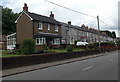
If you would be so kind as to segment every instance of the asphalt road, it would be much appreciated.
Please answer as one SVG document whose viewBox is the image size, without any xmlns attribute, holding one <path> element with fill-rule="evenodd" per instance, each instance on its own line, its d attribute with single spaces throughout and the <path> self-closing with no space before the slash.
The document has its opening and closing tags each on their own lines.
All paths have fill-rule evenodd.
<svg viewBox="0 0 120 82">
<path fill-rule="evenodd" d="M 3 80 L 118 80 L 118 51 L 116 51 L 114 52 L 108 53 L 107 55 L 99 57 L 88 59 L 76 62 L 60 65 L 47 68 L 42 69 L 29 72 L 27 72 L 15 75 L 8 76 L 3 78 Z"/>
</svg>

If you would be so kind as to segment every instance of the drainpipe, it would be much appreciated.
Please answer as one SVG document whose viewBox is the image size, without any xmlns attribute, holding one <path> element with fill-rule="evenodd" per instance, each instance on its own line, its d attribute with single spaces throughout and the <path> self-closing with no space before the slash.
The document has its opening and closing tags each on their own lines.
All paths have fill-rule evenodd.
<svg viewBox="0 0 120 82">
<path fill-rule="evenodd" d="M 33 22 L 33 39 L 35 39 L 34 34 L 34 19 Z"/>
</svg>

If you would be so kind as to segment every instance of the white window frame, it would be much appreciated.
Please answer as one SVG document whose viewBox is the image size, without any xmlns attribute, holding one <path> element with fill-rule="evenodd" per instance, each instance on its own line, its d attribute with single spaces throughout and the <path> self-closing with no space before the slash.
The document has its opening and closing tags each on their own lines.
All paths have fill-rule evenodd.
<svg viewBox="0 0 120 82">
<path fill-rule="evenodd" d="M 45 37 L 38 37 L 40 38 L 36 38 L 36 45 L 41 45 L 46 44 L 46 40 Z M 38 44 L 37 42 L 38 39 Z"/>
<path fill-rule="evenodd" d="M 10 49 L 11 50 L 15 48 L 16 46 L 16 33 L 14 33 L 7 36 L 7 49 Z"/>
<path fill-rule="evenodd" d="M 58 25 L 55 25 L 55 32 L 58 32 Z"/>
<path fill-rule="evenodd" d="M 38 25 L 38 29 L 41 30 L 43 29 L 43 26 L 41 22 L 39 22 Z"/>
<path fill-rule="evenodd" d="M 47 24 L 47 30 L 50 30 L 50 24 Z"/>
<path fill-rule="evenodd" d="M 60 44 L 60 39 L 59 38 L 55 38 L 54 40 L 54 44 L 58 44 L 56 45 Z"/>
</svg>

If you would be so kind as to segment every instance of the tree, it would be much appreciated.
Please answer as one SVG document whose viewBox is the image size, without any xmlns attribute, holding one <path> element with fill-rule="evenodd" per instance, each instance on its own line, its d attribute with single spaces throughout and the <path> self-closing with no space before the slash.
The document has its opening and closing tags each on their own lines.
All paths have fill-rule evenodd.
<svg viewBox="0 0 120 82">
<path fill-rule="evenodd" d="M 112 38 L 116 38 L 116 34 L 113 30 L 112 34 Z"/>
<path fill-rule="evenodd" d="M 2 8 L 2 34 L 4 35 L 8 35 L 12 33 L 16 32 L 15 20 L 16 20 L 19 15 L 18 13 L 15 13 L 11 10 L 13 9 L 6 8 Z"/>
<path fill-rule="evenodd" d="M 107 30 L 103 31 L 99 31 L 101 32 L 105 32 L 109 37 L 116 38 L 116 34 L 113 30 L 113 32 L 111 32 Z"/>
</svg>

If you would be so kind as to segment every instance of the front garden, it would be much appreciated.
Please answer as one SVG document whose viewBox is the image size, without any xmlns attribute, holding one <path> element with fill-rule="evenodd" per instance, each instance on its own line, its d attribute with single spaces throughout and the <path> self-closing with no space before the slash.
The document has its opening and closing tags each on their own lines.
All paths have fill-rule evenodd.
<svg viewBox="0 0 120 82">
<path fill-rule="evenodd" d="M 65 49 L 48 49 L 41 53 L 37 52 L 33 53 L 28 55 L 29 54 L 21 54 L 17 52 L 17 53 L 15 53 L 16 51 L 15 50 L 11 51 L 10 50 L 4 51 L 6 50 L 0 51 L 0 53 L 3 55 L 0 55 L 0 57 L 4 58 L 7 57 L 15 57 L 24 56 L 37 55 L 43 55 L 45 53 L 52 53 L 50 54 L 55 53 L 67 53 L 67 51 L 68 53 L 67 48 L 63 48 Z M 87 50 L 83 48 L 73 48 L 73 51 L 71 52 L 83 51 Z"/>
<path fill-rule="evenodd" d="M 79 46 L 73 45 L 68 45 L 65 47 L 61 47 L 57 49 L 49 49 L 46 45 L 42 45 L 44 46 L 41 53 L 41 50 L 40 52 L 35 50 L 35 47 L 30 47 L 33 45 L 29 45 L 33 43 L 34 45 L 32 46 L 35 46 L 34 41 L 28 41 L 27 43 L 23 45 L 20 49 L 18 49 L 11 51 L 0 51 L 0 53 L 2 53 L 0 60 L 2 57 L 2 64 L 3 69 L 15 68 L 16 67 L 25 66 L 30 65 L 43 63 L 62 60 L 73 58 L 75 58 L 79 57 L 92 55 L 107 52 L 105 51 L 109 52 L 112 51 L 117 50 L 118 47 L 120 42 L 116 42 L 116 44 L 113 42 L 102 42 L 101 45 L 101 50 L 102 48 L 101 52 L 99 49 L 99 45 L 98 44 L 100 43 L 92 43 L 88 45 L 84 46 L 83 45 Z"/>
<path fill-rule="evenodd" d="M 19 49 L 14 50 L 10 51 L 11 50 L 4 51 L 6 50 L 0 51 L 0 53 L 3 55 L 0 55 L 0 58 L 13 57 L 27 56 L 36 55 L 43 55 L 47 53 L 51 53 L 49 54 L 56 53 L 60 53 L 75 52 L 83 51 L 92 50 L 98 50 L 99 48 L 99 44 L 98 42 L 92 43 L 89 44 L 85 46 L 81 45 L 81 46 L 72 45 L 68 45 L 64 47 L 61 47 L 57 49 L 50 49 L 45 45 L 43 45 L 43 49 L 40 51 L 36 51 L 35 48 L 35 44 L 34 40 L 28 39 L 24 41 L 22 47 Z M 111 49 L 118 48 L 119 50 L 120 42 L 120 41 L 116 41 L 118 42 L 101 42 L 101 48 L 102 52 L 110 51 Z"/>
</svg>

